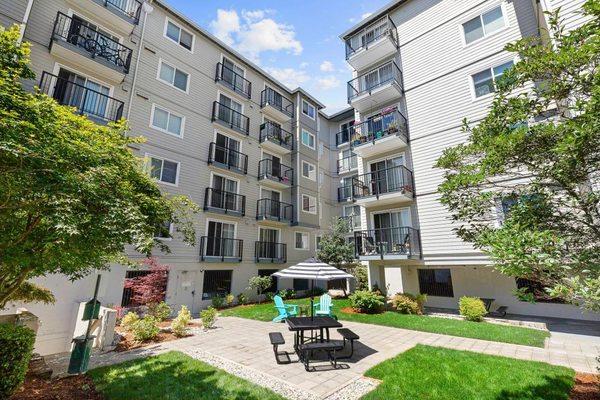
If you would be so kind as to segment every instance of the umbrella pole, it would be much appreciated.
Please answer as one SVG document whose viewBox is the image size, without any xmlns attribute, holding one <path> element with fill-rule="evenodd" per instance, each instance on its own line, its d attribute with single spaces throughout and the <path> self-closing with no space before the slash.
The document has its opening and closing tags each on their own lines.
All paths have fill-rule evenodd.
<svg viewBox="0 0 600 400">
<path fill-rule="evenodd" d="M 314 280 L 315 279 L 311 280 L 311 298 L 310 296 L 311 302 L 311 322 L 314 318 Z"/>
</svg>

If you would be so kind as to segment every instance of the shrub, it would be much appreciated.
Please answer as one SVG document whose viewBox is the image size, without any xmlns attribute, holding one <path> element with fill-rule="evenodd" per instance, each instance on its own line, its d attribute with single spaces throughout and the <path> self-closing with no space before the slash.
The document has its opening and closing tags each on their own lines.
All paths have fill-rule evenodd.
<svg viewBox="0 0 600 400">
<path fill-rule="evenodd" d="M 267 292 L 265 293 L 264 293 L 266 301 L 272 302 L 276 293 L 272 292 Z"/>
<path fill-rule="evenodd" d="M 420 314 L 422 313 L 418 303 L 413 295 L 407 293 L 403 294 L 398 292 L 391 300 L 393 308 L 397 311 L 403 314 Z"/>
<path fill-rule="evenodd" d="M 261 300 L 261 296 L 264 291 L 271 287 L 273 280 L 271 276 L 256 276 L 249 279 L 249 289 L 256 291 L 258 295 L 258 300 L 260 305 Z"/>
<path fill-rule="evenodd" d="M 367 313 L 375 313 L 381 311 L 381 310 L 385 304 L 385 297 L 375 292 L 367 291 L 357 291 L 349 296 L 351 306 L 360 312 Z"/>
<path fill-rule="evenodd" d="M 356 267 L 354 271 L 354 275 L 356 280 L 356 290 L 368 290 L 368 272 L 366 266 L 362 265 L 360 265 Z"/>
<path fill-rule="evenodd" d="M 319 297 L 323 294 L 327 292 L 327 290 L 320 287 L 316 287 L 311 290 L 307 291 L 306 294 L 310 296 Z"/>
<path fill-rule="evenodd" d="M 159 332 L 158 322 L 155 317 L 150 316 L 146 316 L 132 324 L 131 328 L 131 332 L 135 341 L 139 342 L 143 342 L 148 341 L 154 339 L 158 336 Z"/>
<path fill-rule="evenodd" d="M 208 308 L 204 310 L 200 313 L 200 318 L 201 316 L 202 323 L 205 329 L 209 329 L 213 327 L 215 322 L 217 318 L 217 311 L 216 309 L 212 307 L 208 307 Z"/>
<path fill-rule="evenodd" d="M 462 296 L 459 301 L 459 311 L 461 315 L 465 317 L 465 319 L 469 321 L 473 321 L 477 322 L 482 321 L 487 312 L 484 304 L 482 300 L 476 297 L 472 297 Z"/>
<path fill-rule="evenodd" d="M 187 335 L 188 331 L 187 326 L 191 319 L 191 314 L 188 308 L 183 304 L 177 316 L 173 321 L 171 325 L 171 329 L 174 335 L 178 337 L 182 337 Z"/>
<path fill-rule="evenodd" d="M 211 301 L 213 307 L 218 309 L 223 307 L 225 303 L 225 298 L 219 295 L 217 295 L 213 297 Z"/>
<path fill-rule="evenodd" d="M 176 318 L 182 319 L 185 321 L 186 325 L 191 321 L 192 317 L 192 316 L 187 306 L 183 305 L 182 305 L 180 310 Z"/>
<path fill-rule="evenodd" d="M 148 314 L 155 318 L 159 321 L 163 321 L 167 319 L 171 314 L 171 309 L 164 301 L 159 303 L 153 303 L 148 305 Z"/>
<path fill-rule="evenodd" d="M 247 304 L 248 302 L 248 297 L 246 294 L 242 293 L 239 293 L 237 297 L 238 304 Z"/>
<path fill-rule="evenodd" d="M 235 297 L 234 295 L 229 293 L 229 294 L 226 295 L 224 301 L 225 299 L 225 303 L 227 306 L 231 306 L 233 303 L 235 299 Z"/>
<path fill-rule="evenodd" d="M 137 313 L 129 311 L 121 320 L 120 326 L 127 330 L 131 330 L 132 327 L 134 323 L 135 323 L 140 319 Z"/>
<path fill-rule="evenodd" d="M 30 329 L 26 327 L 9 324 L 0 324 L 0 397 L 5 399 L 10 397 L 12 393 L 21 386 L 24 380 L 32 353 L 35 339 L 35 333 Z"/>
<path fill-rule="evenodd" d="M 427 300 L 427 295 L 425 294 L 419 294 L 415 296 L 415 299 L 417 303 L 419 306 L 420 314 L 423 314 L 424 312 L 424 306 Z"/>
<path fill-rule="evenodd" d="M 284 300 L 294 298 L 296 297 L 296 293 L 295 290 L 291 289 L 284 289 L 279 291 L 279 294 Z"/>
</svg>

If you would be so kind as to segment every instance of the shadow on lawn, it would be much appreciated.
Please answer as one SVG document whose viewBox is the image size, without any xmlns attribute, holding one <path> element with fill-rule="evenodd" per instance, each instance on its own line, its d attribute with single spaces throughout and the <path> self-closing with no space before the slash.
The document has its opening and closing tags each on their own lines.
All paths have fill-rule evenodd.
<svg viewBox="0 0 600 400">
<path fill-rule="evenodd" d="M 495 399 L 500 400 L 567 400 L 573 385 L 573 377 L 565 375 L 560 377 L 554 376 L 545 376 L 546 382 L 539 385 L 525 387 L 517 390 L 502 390 Z"/>
</svg>

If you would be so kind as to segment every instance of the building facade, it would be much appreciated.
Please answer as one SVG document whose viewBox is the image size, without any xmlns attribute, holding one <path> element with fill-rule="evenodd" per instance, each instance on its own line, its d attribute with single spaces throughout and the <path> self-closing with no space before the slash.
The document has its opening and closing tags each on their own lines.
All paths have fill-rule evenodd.
<svg viewBox="0 0 600 400">
<path fill-rule="evenodd" d="M 346 47 L 346 60 L 354 70 L 354 77 L 348 84 L 348 109 L 332 115 L 324 114 L 322 104 L 303 89 L 290 89 L 162 1 L 107 0 L 0 0 L 0 25 L 22 24 L 23 40 L 32 43 L 32 65 L 38 79 L 26 82 L 101 124 L 127 117 L 133 136 L 145 136 L 147 140 L 132 150 L 147 159 L 149 171 L 166 193 L 187 195 L 203 209 L 196 217 L 197 245 L 189 247 L 176 236 L 168 238 L 171 254 L 157 254 L 160 262 L 170 266 L 166 301 L 175 308 L 185 304 L 196 314 L 217 295 L 247 293 L 249 277 L 269 274 L 315 255 L 320 237 L 334 218 L 346 217 L 351 228 L 347 238 L 355 243 L 357 256 L 368 266 L 370 285 L 395 292 L 428 293 L 430 306 L 454 308 L 460 295 L 471 295 L 492 298 L 515 313 L 589 319 L 599 319 L 568 305 L 520 303 L 512 296 L 516 282 L 493 271 L 485 257 L 455 236 L 446 210 L 440 205 L 437 190 L 443 172 L 432 167 L 444 148 L 466 140 L 459 127 L 463 116 L 476 121 L 486 114 L 494 79 L 515 60 L 502 49 L 506 43 L 526 36 L 539 35 L 545 19 L 532 0 L 497 1 L 395 1 L 341 35 Z M 55 306 L 26 305 L 43 320 L 35 349 L 44 355 L 69 349 L 79 302 L 92 296 L 95 276 L 72 283 L 61 276 L 49 276 L 39 281 L 58 294 Z M 116 265 L 103 274 L 99 297 L 104 304 L 129 305 L 130 299 L 123 287 L 124 279 L 142 273 Z M 307 281 L 279 281 L 277 287 L 307 290 Z M 156 233 L 161 237 L 175 228 L 167 225 Z M 551 8 L 561 1 L 546 1 Z"/>
</svg>

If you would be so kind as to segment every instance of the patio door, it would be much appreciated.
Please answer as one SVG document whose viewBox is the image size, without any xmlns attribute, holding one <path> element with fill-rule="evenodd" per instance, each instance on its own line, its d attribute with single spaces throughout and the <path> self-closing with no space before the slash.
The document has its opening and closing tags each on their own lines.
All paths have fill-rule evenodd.
<svg viewBox="0 0 600 400">
<path fill-rule="evenodd" d="M 242 106 L 241 104 L 222 94 L 220 94 L 219 101 L 224 107 L 219 107 L 219 118 L 223 121 L 228 122 L 235 127 L 242 128 L 241 116 L 242 118 Z"/>
<path fill-rule="evenodd" d="M 215 161 L 232 167 L 241 168 L 240 157 L 240 143 L 239 141 L 219 133 L 217 133 L 216 138 L 216 142 L 217 146 L 215 149 Z"/>
<path fill-rule="evenodd" d="M 244 91 L 243 83 L 244 70 L 238 66 L 232 61 L 226 58 L 223 58 L 223 63 L 222 80 L 230 84 L 235 90 L 240 91 Z"/>
<path fill-rule="evenodd" d="M 387 253 L 396 252 L 403 248 L 403 246 L 407 240 L 408 230 L 404 228 L 411 227 L 410 208 L 404 208 L 397 211 L 393 211 L 373 214 L 373 221 L 375 232 L 375 241 L 383 247 Z"/>
<path fill-rule="evenodd" d="M 262 189 L 262 198 L 272 200 L 265 203 L 265 210 L 270 216 L 275 217 L 279 217 L 281 214 L 281 203 L 280 205 L 281 198 L 281 194 L 276 191 L 266 189 Z"/>
<path fill-rule="evenodd" d="M 110 88 L 87 78 L 61 68 L 58 74 L 59 78 L 57 82 L 52 96 L 61 104 L 75 107 L 84 114 L 101 117 L 105 116 L 107 111 L 108 99 L 110 92 Z"/>
<path fill-rule="evenodd" d="M 281 178 L 281 160 L 279 157 L 269 154 L 265 153 L 265 158 L 271 160 L 270 165 L 271 163 L 271 169 L 270 171 L 266 171 L 267 173 L 274 177 Z"/>
<path fill-rule="evenodd" d="M 238 182 L 219 175 L 213 175 L 212 190 L 211 206 L 217 208 L 237 210 L 236 197 L 238 186 Z"/>
<path fill-rule="evenodd" d="M 279 243 L 279 231 L 276 229 L 264 228 L 260 228 L 259 237 L 259 241 L 262 242 L 259 251 L 259 258 L 279 258 L 279 252 L 277 246 L 278 241 Z"/>
<path fill-rule="evenodd" d="M 234 239 L 235 233 L 235 226 L 234 224 L 215 221 L 209 221 L 207 235 L 208 237 L 206 253 L 207 256 L 232 257 L 234 256 L 234 241 L 229 239 Z"/>
<path fill-rule="evenodd" d="M 395 191 L 399 189 L 403 183 L 403 179 L 402 170 L 400 166 L 404 165 L 404 154 L 393 158 L 370 163 L 371 181 L 371 188 L 374 194 L 378 193 L 380 194 L 387 193 L 391 191 Z"/>
</svg>

